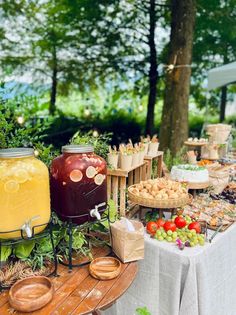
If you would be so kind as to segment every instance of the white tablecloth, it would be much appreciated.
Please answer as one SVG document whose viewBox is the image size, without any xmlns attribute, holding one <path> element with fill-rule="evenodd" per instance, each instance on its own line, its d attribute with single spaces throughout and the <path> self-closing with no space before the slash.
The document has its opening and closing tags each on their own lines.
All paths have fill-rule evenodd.
<svg viewBox="0 0 236 315">
<path fill-rule="evenodd" d="M 137 307 L 147 306 L 152 315 L 236 315 L 236 223 L 226 231 L 217 235 L 211 244 L 209 243 L 202 247 L 186 248 L 181 252 L 173 243 L 162 242 L 152 239 L 147 235 L 145 235 L 145 259 L 139 262 L 139 272 L 135 280 L 132 285 L 124 295 L 111 308 L 101 313 L 108 315 L 134 315 Z"/>
</svg>

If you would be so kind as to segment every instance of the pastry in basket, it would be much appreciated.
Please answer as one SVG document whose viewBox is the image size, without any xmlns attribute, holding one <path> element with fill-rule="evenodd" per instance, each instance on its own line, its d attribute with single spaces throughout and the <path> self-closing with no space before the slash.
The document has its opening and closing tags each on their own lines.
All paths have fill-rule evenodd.
<svg viewBox="0 0 236 315">
<path fill-rule="evenodd" d="M 138 184 L 134 185 L 129 188 L 129 191 L 135 195 L 138 196 L 145 198 L 160 200 L 175 199 L 182 198 L 186 197 L 187 193 L 187 189 L 180 183 L 170 180 L 163 178 L 159 178 L 161 179 L 156 179 L 144 181 L 142 181 Z"/>
</svg>

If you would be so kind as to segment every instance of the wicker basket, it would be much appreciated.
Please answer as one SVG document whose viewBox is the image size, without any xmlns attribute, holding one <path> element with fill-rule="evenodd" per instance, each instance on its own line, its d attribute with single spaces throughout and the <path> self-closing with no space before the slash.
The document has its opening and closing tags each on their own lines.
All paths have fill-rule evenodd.
<svg viewBox="0 0 236 315">
<path fill-rule="evenodd" d="M 130 201 L 141 206 L 153 208 L 168 209 L 182 207 L 189 203 L 191 203 L 192 199 L 192 196 L 188 194 L 183 198 L 170 198 L 165 200 L 161 200 L 146 198 L 138 196 L 131 192 L 134 187 L 134 185 L 128 188 L 128 196 Z"/>
</svg>

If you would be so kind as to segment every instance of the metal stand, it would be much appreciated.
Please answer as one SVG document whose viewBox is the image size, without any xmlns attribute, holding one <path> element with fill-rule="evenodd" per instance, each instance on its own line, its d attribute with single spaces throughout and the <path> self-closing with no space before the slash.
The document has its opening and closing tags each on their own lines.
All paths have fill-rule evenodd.
<svg viewBox="0 0 236 315">
<path fill-rule="evenodd" d="M 58 264 L 55 246 L 54 244 L 52 230 L 53 232 L 53 226 L 51 222 L 43 224 L 33 226 L 32 228 L 32 235 L 31 237 L 27 237 L 25 233 L 24 233 L 22 229 L 12 230 L 10 231 L 0 232 L 0 252 L 1 254 L 2 246 L 9 246 L 13 247 L 17 244 L 27 241 L 29 241 L 41 239 L 49 236 L 50 238 L 51 243 L 53 252 L 54 260 L 54 270 L 47 276 L 57 276 L 57 270 Z M 20 238 L 9 239 L 5 239 L 1 238 L 1 235 L 6 234 L 10 234 L 12 233 L 16 233 L 20 234 Z M 45 227 L 44 231 L 38 234 L 35 233 L 36 229 L 41 227 Z M 4 287 L 0 281 L 0 291 L 4 290 L 5 289 L 9 289 L 9 287 L 5 286 Z"/>
<path fill-rule="evenodd" d="M 109 234 L 110 232 L 110 222 L 111 224 L 110 217 L 109 206 L 107 207 L 108 211 L 108 214 L 101 219 L 102 220 L 89 221 L 83 225 L 80 226 L 80 225 L 73 223 L 73 219 L 78 219 L 83 217 L 86 215 L 81 215 L 70 217 L 69 217 L 67 222 L 63 223 L 66 225 L 67 233 L 69 237 L 68 246 L 69 251 L 68 256 L 68 263 L 63 261 L 60 261 L 61 264 L 69 267 L 69 271 L 71 272 L 73 267 L 81 267 L 90 263 L 90 260 L 87 261 L 79 264 L 74 264 L 72 263 L 73 257 L 72 258 L 73 250 L 73 229 L 85 229 L 87 228 L 89 235 L 89 231 L 92 225 L 100 222 L 108 220 L 109 228 Z M 107 244 L 106 246 L 110 248 L 111 249 L 111 245 Z M 97 237 L 95 238 L 100 239 L 102 242 L 103 240 Z M 110 250 L 109 255 L 113 252 Z M 89 240 L 89 245 L 90 243 L 90 238 Z"/>
</svg>

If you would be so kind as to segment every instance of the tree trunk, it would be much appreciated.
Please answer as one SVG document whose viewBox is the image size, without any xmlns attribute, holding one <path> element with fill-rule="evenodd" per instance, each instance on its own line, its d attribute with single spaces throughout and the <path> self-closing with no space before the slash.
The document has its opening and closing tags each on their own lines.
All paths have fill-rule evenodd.
<svg viewBox="0 0 236 315">
<path fill-rule="evenodd" d="M 220 112 L 220 122 L 223 122 L 225 119 L 226 101 L 227 103 L 227 86 L 223 86 L 221 90 L 221 97 Z"/>
<path fill-rule="evenodd" d="M 160 134 L 160 143 L 161 149 L 165 150 L 170 149 L 172 154 L 175 155 L 181 148 L 188 135 L 188 105 L 190 85 L 191 67 L 190 68 L 192 57 L 192 49 L 196 10 L 196 0 L 172 0 L 172 19 L 171 26 L 170 45 L 168 61 L 168 65 L 175 65 L 174 69 L 170 69 L 166 76 L 166 87 L 165 92 Z"/>
<path fill-rule="evenodd" d="M 58 84 L 57 77 L 58 70 L 57 65 L 57 57 L 56 48 L 54 45 L 53 49 L 53 53 L 52 68 L 52 81 L 50 97 L 49 109 L 49 113 L 52 115 L 54 115 L 56 110 L 56 104 L 57 86 L 57 82 Z"/>
<path fill-rule="evenodd" d="M 154 115 L 155 111 L 156 95 L 157 83 L 158 79 L 157 62 L 157 55 L 155 41 L 156 16 L 156 5 L 155 0 L 150 0 L 149 15 L 150 22 L 149 33 L 149 38 L 148 40 L 150 53 L 149 58 L 150 65 L 149 72 L 149 89 L 148 104 L 147 108 L 146 127 L 146 134 L 153 135 L 154 131 Z"/>
</svg>

